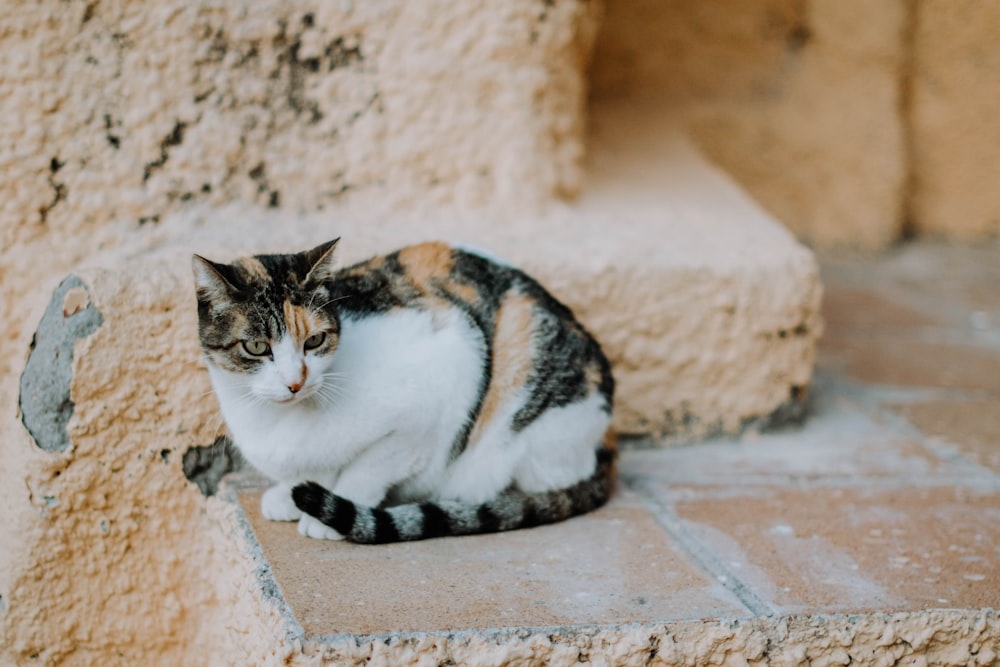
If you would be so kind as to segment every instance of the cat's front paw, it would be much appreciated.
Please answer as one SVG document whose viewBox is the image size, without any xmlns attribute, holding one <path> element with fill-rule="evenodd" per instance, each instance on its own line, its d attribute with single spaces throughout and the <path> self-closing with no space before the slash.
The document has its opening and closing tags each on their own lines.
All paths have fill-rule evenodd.
<svg viewBox="0 0 1000 667">
<path fill-rule="evenodd" d="M 291 492 L 288 486 L 279 484 L 268 489 L 261 498 L 261 510 L 264 518 L 274 521 L 294 521 L 303 516 L 301 511 L 296 506 L 291 496 Z"/>
<path fill-rule="evenodd" d="M 343 535 L 322 523 L 317 519 L 309 515 L 303 514 L 299 520 L 298 527 L 298 532 L 305 536 L 317 539 L 336 540 L 341 540 L 345 539 Z"/>
</svg>

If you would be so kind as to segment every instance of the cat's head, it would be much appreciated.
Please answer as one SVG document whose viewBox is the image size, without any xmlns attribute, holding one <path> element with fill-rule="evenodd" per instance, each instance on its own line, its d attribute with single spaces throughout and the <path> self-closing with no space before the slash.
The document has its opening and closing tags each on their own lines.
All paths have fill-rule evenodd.
<svg viewBox="0 0 1000 667">
<path fill-rule="evenodd" d="M 320 394 L 327 374 L 332 372 L 332 359 L 339 340 L 340 321 L 326 284 L 334 273 L 333 259 L 337 239 L 301 253 L 280 255 L 262 255 L 239 259 L 229 264 L 213 262 L 197 255 L 192 260 L 198 304 L 200 341 L 206 360 L 228 380 L 245 391 L 247 399 L 292 403 Z"/>
</svg>

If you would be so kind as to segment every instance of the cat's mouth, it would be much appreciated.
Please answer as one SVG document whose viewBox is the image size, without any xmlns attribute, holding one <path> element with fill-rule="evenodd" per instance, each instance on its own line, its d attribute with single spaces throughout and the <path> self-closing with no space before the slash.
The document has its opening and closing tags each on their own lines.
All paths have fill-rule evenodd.
<svg viewBox="0 0 1000 667">
<path fill-rule="evenodd" d="M 290 393 L 280 397 L 271 398 L 274 402 L 283 405 L 289 405 L 309 399 L 315 395 L 316 391 L 315 389 L 306 387 L 295 393 Z"/>
</svg>

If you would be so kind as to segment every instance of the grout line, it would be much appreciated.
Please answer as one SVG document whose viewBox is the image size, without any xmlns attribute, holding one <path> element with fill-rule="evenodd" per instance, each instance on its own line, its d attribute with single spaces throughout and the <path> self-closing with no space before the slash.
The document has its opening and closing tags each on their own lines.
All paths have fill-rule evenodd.
<svg viewBox="0 0 1000 667">
<path fill-rule="evenodd" d="M 762 597 L 749 585 L 737 576 L 712 549 L 695 536 L 667 503 L 660 499 L 658 495 L 643 481 L 633 478 L 623 481 L 652 512 L 660 524 L 682 549 L 691 558 L 717 582 L 730 592 L 756 617 L 776 616 L 779 612 L 773 605 Z"/>
<path fill-rule="evenodd" d="M 971 485 L 967 477 L 954 486 L 982 486 L 1000 488 L 1000 475 L 963 454 L 961 448 L 944 439 L 929 436 L 903 416 L 885 405 L 889 403 L 905 404 L 918 403 L 924 400 L 947 400 L 960 401 L 992 399 L 996 394 L 982 390 L 939 389 L 935 388 L 900 388 L 887 385 L 867 385 L 854 383 L 843 379 L 827 377 L 832 389 L 856 403 L 863 409 L 875 414 L 897 432 L 914 440 L 926 451 L 940 461 L 958 466 L 977 479 Z M 933 485 L 944 478 L 935 476 L 926 481 L 922 478 L 901 478 L 904 483 Z"/>
<path fill-rule="evenodd" d="M 879 414 L 902 433 L 911 437 L 923 448 L 941 461 L 958 466 L 968 473 L 987 482 L 986 486 L 991 486 L 1000 489 L 1000 476 L 992 470 L 976 462 L 964 454 L 959 447 L 952 445 L 946 440 L 929 436 L 909 422 L 906 418 L 885 408 L 878 407 Z M 966 482 L 960 486 L 979 486 L 973 483 Z"/>
<path fill-rule="evenodd" d="M 852 398 L 860 402 L 864 406 L 873 404 L 880 405 L 887 403 L 901 405 L 908 405 L 938 401 L 962 402 L 975 401 L 995 401 L 999 398 L 995 391 L 975 389 L 964 389 L 933 387 L 907 387 L 895 385 L 875 384 L 864 384 L 850 388 Z M 845 392 L 848 386 L 842 382 Z"/>
</svg>

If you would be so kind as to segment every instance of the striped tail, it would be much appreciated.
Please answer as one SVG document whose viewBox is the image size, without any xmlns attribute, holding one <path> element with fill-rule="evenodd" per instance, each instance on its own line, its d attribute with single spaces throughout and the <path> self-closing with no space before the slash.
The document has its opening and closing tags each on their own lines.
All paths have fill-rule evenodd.
<svg viewBox="0 0 1000 667">
<path fill-rule="evenodd" d="M 356 543 L 374 544 L 419 540 L 438 537 L 491 533 L 557 522 L 598 508 L 609 499 L 613 481 L 613 471 L 616 452 L 612 449 L 602 449 L 597 452 L 597 468 L 591 477 L 568 488 L 538 493 L 527 493 L 512 489 L 483 504 L 471 505 L 450 501 L 404 504 L 383 509 L 361 506 L 334 494 L 315 482 L 306 482 L 293 487 L 292 496 L 297 507 Z"/>
</svg>

